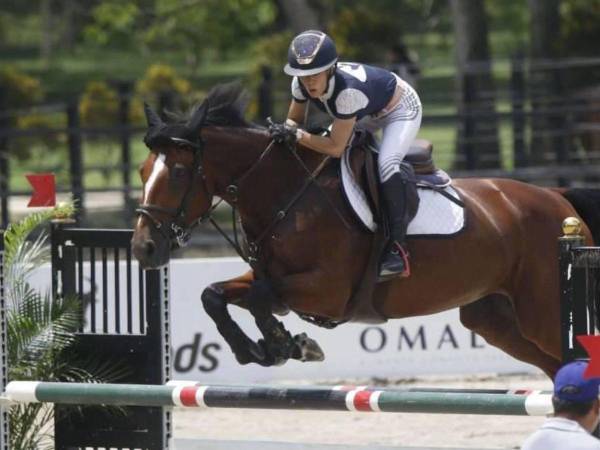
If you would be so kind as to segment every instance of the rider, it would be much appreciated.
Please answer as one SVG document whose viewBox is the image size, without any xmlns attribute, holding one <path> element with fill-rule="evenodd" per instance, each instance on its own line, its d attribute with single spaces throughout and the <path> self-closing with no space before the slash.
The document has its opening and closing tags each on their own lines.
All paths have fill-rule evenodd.
<svg viewBox="0 0 600 450">
<path fill-rule="evenodd" d="M 283 71 L 293 77 L 291 85 L 292 99 L 285 124 L 271 127 L 271 133 L 275 139 L 286 140 L 292 139 L 317 152 L 339 158 L 343 153 L 352 135 L 355 124 L 359 121 L 362 126 L 370 131 L 383 130 L 378 159 L 379 174 L 388 217 L 390 237 L 380 268 L 380 277 L 388 277 L 398 275 L 405 277 L 411 275 L 405 241 L 408 219 L 406 213 L 406 182 L 401 173 L 400 164 L 404 158 L 420 127 L 422 113 L 420 99 L 410 85 L 394 74 L 384 69 L 357 63 L 338 62 L 338 57 L 334 41 L 322 31 L 309 30 L 301 33 L 293 39 L 288 51 L 288 62 Z M 304 122 L 308 100 L 332 117 L 333 121 L 330 136 L 311 134 L 297 127 Z"/>
</svg>

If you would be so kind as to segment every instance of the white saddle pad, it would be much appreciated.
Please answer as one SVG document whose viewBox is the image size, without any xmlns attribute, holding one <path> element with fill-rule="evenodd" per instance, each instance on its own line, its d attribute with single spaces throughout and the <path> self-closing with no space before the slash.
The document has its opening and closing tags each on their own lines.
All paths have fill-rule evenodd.
<svg viewBox="0 0 600 450">
<path fill-rule="evenodd" d="M 457 233 L 464 227 L 465 221 L 464 208 L 451 201 L 441 194 L 431 189 L 417 188 L 420 199 L 420 203 L 418 211 L 415 217 L 410 223 L 407 231 L 407 235 L 449 235 Z M 374 232 L 378 229 L 368 202 L 367 197 L 360 184 L 356 181 L 353 173 L 349 166 L 349 152 L 345 151 L 341 161 L 342 185 L 347 199 L 359 220 L 366 228 Z M 447 186 L 444 191 L 453 196 L 459 198 L 458 192 L 451 186 Z"/>
</svg>

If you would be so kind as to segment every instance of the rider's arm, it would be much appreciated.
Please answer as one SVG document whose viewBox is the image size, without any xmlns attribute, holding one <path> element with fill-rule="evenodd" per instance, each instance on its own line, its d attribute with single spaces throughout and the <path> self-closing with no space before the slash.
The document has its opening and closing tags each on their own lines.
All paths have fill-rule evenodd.
<svg viewBox="0 0 600 450">
<path fill-rule="evenodd" d="M 303 124 L 305 118 L 305 114 L 308 103 L 307 101 L 301 102 L 295 101 L 297 100 L 292 99 L 290 106 L 288 111 L 287 118 L 293 120 L 297 124 Z"/>
<path fill-rule="evenodd" d="M 328 136 L 318 136 L 301 130 L 299 133 L 299 143 L 315 151 L 338 158 L 342 155 L 352 134 L 354 126 L 356 122 L 356 117 L 348 119 L 335 119 L 332 126 L 331 134 Z"/>
</svg>

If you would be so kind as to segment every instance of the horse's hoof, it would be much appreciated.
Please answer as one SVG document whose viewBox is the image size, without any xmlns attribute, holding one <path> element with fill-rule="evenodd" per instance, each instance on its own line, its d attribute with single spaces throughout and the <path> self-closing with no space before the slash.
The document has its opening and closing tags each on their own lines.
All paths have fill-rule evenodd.
<svg viewBox="0 0 600 450">
<path fill-rule="evenodd" d="M 268 367 L 275 366 L 280 366 L 284 364 L 288 359 L 278 355 L 277 355 L 271 350 L 264 339 L 259 339 L 258 345 L 263 351 L 264 356 L 260 360 L 256 362 L 262 366 Z"/>
<path fill-rule="evenodd" d="M 235 353 L 236 361 L 241 365 L 245 365 L 254 362 L 258 363 L 262 365 L 261 362 L 267 360 L 267 355 L 263 346 L 250 341 L 246 351 L 242 352 Z"/>
<path fill-rule="evenodd" d="M 324 353 L 316 341 L 308 337 L 305 332 L 294 336 L 295 350 L 292 357 L 299 360 L 304 362 L 311 361 L 323 361 L 325 357 Z"/>
</svg>

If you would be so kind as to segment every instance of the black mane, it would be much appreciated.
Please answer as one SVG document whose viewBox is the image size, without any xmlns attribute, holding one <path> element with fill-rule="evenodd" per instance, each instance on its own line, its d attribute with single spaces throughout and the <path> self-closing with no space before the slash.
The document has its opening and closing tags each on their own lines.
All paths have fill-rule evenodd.
<svg viewBox="0 0 600 450">
<path fill-rule="evenodd" d="M 232 83 L 219 84 L 212 88 L 203 102 L 208 102 L 209 108 L 204 124 L 218 126 L 249 127 L 254 126 L 244 118 L 244 116 L 248 101 L 248 97 L 240 82 L 230 82 Z"/>
<path fill-rule="evenodd" d="M 240 83 L 236 82 L 217 85 L 211 89 L 202 103 L 197 105 L 186 115 L 169 112 L 167 114 L 171 120 L 166 123 L 161 122 L 159 118 L 157 123 L 149 126 L 144 141 L 150 148 L 162 141 L 178 138 L 184 139 L 194 142 L 198 139 L 198 130 L 189 128 L 189 121 L 203 104 L 208 104 L 208 110 L 205 118 L 201 125 L 240 127 L 256 128 L 257 126 L 247 121 L 244 117 L 247 101 L 247 95 Z"/>
</svg>

